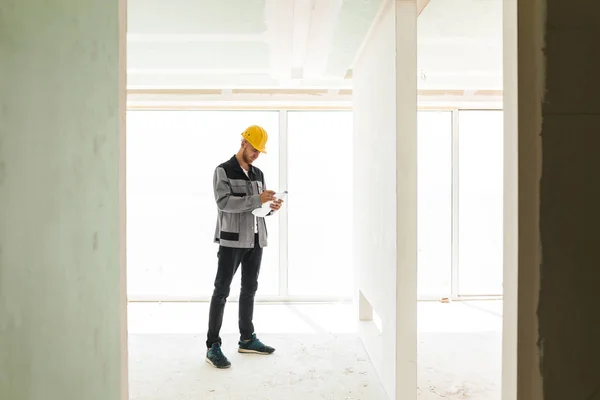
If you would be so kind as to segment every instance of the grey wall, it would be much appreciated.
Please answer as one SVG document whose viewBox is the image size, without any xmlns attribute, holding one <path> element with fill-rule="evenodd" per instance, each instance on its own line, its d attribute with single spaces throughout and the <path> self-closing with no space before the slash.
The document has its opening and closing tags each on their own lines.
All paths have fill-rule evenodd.
<svg viewBox="0 0 600 400">
<path fill-rule="evenodd" d="M 596 1 L 575 1 L 568 5 L 562 0 L 547 0 L 545 30 L 545 96 L 542 106 L 540 206 L 540 233 L 541 251 L 539 313 L 539 332 L 544 399 L 573 399 L 600 400 L 600 312 L 597 295 L 600 287 L 600 174 L 600 59 L 599 54 L 600 22 L 600 4 Z"/>
<path fill-rule="evenodd" d="M 121 397 L 122 330 L 121 281 L 119 250 L 119 177 L 118 170 L 120 117 L 119 46 L 119 2 L 115 0 L 0 0 L 0 400 L 113 400 Z"/>
</svg>

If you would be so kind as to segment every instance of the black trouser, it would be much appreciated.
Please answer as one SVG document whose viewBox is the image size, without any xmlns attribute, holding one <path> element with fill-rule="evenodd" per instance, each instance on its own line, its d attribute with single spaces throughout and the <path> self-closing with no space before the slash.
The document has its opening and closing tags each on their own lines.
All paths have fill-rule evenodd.
<svg viewBox="0 0 600 400">
<path fill-rule="evenodd" d="M 220 246 L 218 254 L 218 269 L 214 285 L 214 290 L 210 305 L 208 334 L 206 344 L 209 349 L 213 343 L 222 343 L 219 335 L 222 325 L 225 305 L 230 292 L 230 286 L 234 276 L 240 264 L 242 265 L 241 289 L 239 303 L 239 324 L 240 336 L 242 340 L 250 339 L 254 332 L 253 319 L 254 299 L 258 286 L 258 279 L 262 256 L 262 249 L 258 243 L 258 235 L 256 235 L 254 248 L 248 249 L 242 249 Z"/>
</svg>

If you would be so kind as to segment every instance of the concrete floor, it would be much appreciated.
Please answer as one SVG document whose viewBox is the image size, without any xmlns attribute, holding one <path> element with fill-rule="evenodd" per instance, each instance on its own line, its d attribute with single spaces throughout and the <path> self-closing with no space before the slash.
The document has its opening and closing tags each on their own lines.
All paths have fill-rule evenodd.
<svg viewBox="0 0 600 400">
<path fill-rule="evenodd" d="M 276 354 L 268 357 L 237 354 L 236 350 L 237 336 L 237 303 L 228 304 L 223 328 L 224 350 L 233 364 L 232 369 L 221 371 L 210 367 L 204 360 L 204 344 L 208 310 L 207 303 L 131 303 L 129 307 L 130 357 L 130 392 L 132 400 L 341 400 L 382 400 L 387 399 L 365 351 L 357 337 L 352 306 L 345 304 L 305 305 L 259 304 L 255 311 L 255 323 L 260 339 L 277 348 Z M 502 302 L 498 301 L 442 303 L 419 302 L 418 400 L 500 400 Z"/>
</svg>

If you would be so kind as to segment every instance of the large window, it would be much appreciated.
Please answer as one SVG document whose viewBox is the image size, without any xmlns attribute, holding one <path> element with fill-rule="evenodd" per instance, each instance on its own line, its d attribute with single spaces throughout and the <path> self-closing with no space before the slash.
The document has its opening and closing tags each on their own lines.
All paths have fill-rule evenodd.
<svg viewBox="0 0 600 400">
<path fill-rule="evenodd" d="M 503 113 L 499 111 L 459 111 L 459 156 L 458 161 L 459 179 L 459 238 L 459 278 L 458 291 L 460 295 L 493 295 L 502 294 L 503 256 Z"/>
<path fill-rule="evenodd" d="M 206 297 L 211 295 L 217 266 L 217 245 L 213 243 L 217 214 L 212 187 L 213 173 L 217 165 L 233 156 L 239 148 L 242 131 L 251 124 L 261 124 L 269 133 L 268 154 L 260 157 L 256 164 L 264 171 L 267 185 L 275 186 L 279 179 L 278 137 L 279 123 L 278 112 L 223 111 L 129 111 L 127 117 L 127 189 L 128 291 L 131 298 L 146 296 L 157 299 Z M 259 291 L 263 295 L 278 294 L 279 237 L 278 217 L 268 219 L 270 243 L 264 254 Z M 232 285 L 232 298 L 239 292 L 239 274 Z"/>
<path fill-rule="evenodd" d="M 265 172 L 267 187 L 290 192 L 282 212 L 268 218 L 269 246 L 265 250 L 257 297 L 289 296 L 293 298 L 350 298 L 354 287 L 352 248 L 353 232 L 353 164 L 362 162 L 353 158 L 353 115 L 351 111 L 129 111 L 127 120 L 128 290 L 130 298 L 167 299 L 208 299 L 212 292 L 217 264 L 217 246 L 213 241 L 217 214 L 212 185 L 214 168 L 239 150 L 241 132 L 252 123 L 262 125 L 269 133 L 268 154 L 262 155 L 255 164 Z M 418 294 L 421 299 L 466 295 L 502 295 L 502 242 L 503 132 L 501 111 L 419 111 L 418 116 Z M 231 299 L 238 297 L 240 278 L 238 274 L 232 286 Z"/>
<path fill-rule="evenodd" d="M 290 193 L 288 204 L 289 221 L 288 230 L 288 276 L 289 294 L 294 295 L 335 296 L 351 296 L 353 286 L 352 229 L 353 163 L 361 160 L 353 160 L 353 112 L 335 111 L 306 112 L 288 112 L 288 185 Z"/>
<path fill-rule="evenodd" d="M 420 298 L 437 298 L 449 295 L 455 297 L 481 295 L 502 295 L 503 247 L 503 111 L 490 110 L 486 111 L 456 111 L 452 112 L 420 111 L 418 115 L 418 292 Z"/>
<path fill-rule="evenodd" d="M 417 137 L 418 161 L 417 191 L 418 233 L 418 293 L 420 298 L 451 296 L 452 238 L 452 180 L 453 176 L 452 153 L 452 112 L 420 111 L 418 115 L 418 133 Z"/>
</svg>

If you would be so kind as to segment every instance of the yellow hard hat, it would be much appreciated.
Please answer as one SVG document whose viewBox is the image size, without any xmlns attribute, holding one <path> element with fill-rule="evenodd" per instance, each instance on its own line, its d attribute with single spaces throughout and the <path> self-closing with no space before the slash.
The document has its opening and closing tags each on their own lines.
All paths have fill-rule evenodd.
<svg viewBox="0 0 600 400">
<path fill-rule="evenodd" d="M 266 153 L 266 149 L 265 149 L 268 138 L 268 135 L 265 129 L 257 125 L 252 125 L 245 130 L 241 136 L 257 150 L 262 153 Z"/>
</svg>

